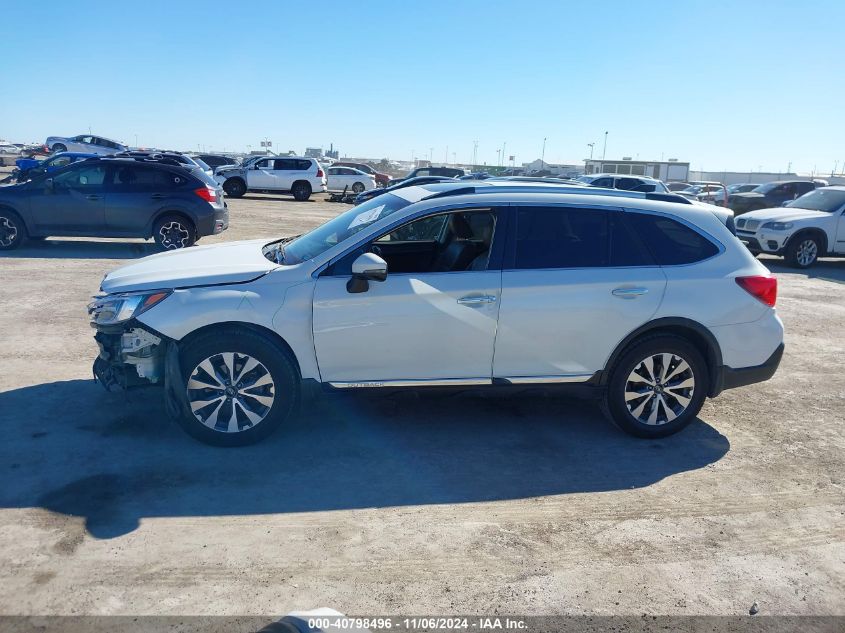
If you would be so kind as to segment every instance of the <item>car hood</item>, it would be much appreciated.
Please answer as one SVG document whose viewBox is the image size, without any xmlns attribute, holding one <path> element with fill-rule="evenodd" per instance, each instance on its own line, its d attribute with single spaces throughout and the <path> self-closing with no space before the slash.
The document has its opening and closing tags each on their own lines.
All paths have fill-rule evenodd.
<svg viewBox="0 0 845 633">
<path fill-rule="evenodd" d="M 264 257 L 261 248 L 272 240 L 266 239 L 235 242 L 190 248 L 148 256 L 133 263 L 119 268 L 107 274 L 101 284 L 101 291 L 108 293 L 115 293 L 144 290 L 163 289 L 239 283 L 254 280 L 279 266 Z"/>
<path fill-rule="evenodd" d="M 831 214 L 821 211 L 803 209 L 792 207 L 776 207 L 774 208 L 762 209 L 743 214 L 741 218 L 748 220 L 771 221 L 785 222 L 819 218 L 830 218 Z"/>
</svg>

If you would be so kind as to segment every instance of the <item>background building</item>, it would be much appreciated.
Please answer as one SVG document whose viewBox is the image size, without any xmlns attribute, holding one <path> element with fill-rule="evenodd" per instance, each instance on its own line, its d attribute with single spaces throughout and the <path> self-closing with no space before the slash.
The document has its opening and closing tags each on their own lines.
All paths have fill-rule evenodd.
<svg viewBox="0 0 845 633">
<path fill-rule="evenodd" d="M 689 181 L 689 162 L 680 162 L 675 159 L 670 159 L 666 161 L 638 161 L 625 157 L 621 159 L 585 159 L 585 174 L 609 173 L 644 176 L 656 178 L 665 182 L 676 181 Z"/>
</svg>

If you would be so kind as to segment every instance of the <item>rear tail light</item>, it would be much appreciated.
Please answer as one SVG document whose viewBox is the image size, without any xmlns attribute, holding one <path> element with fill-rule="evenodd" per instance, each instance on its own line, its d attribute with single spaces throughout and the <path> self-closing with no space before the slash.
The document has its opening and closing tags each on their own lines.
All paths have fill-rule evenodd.
<svg viewBox="0 0 845 633">
<path fill-rule="evenodd" d="M 321 178 L 324 177 L 324 173 L 322 169 L 318 167 L 317 175 L 316 176 L 317 178 Z"/>
<path fill-rule="evenodd" d="M 204 200 L 210 203 L 214 203 L 218 201 L 217 191 L 210 187 L 206 186 L 194 190 L 194 193 Z"/>
<path fill-rule="evenodd" d="M 763 303 L 771 307 L 775 306 L 777 295 L 777 278 L 770 276 L 748 276 L 746 277 L 738 277 L 735 279 L 737 284 L 750 294 Z"/>
</svg>

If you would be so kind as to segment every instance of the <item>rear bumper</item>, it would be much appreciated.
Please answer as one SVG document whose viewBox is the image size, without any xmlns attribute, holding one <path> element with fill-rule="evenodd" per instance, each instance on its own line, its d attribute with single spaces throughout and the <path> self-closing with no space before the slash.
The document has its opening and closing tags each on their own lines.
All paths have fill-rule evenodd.
<svg viewBox="0 0 845 633">
<path fill-rule="evenodd" d="M 767 360 L 762 364 L 755 366 L 736 369 L 726 366 L 721 367 L 717 377 L 716 393 L 721 392 L 722 390 L 740 387 L 768 380 L 774 375 L 778 368 L 784 351 L 784 345 L 782 342 Z"/>
</svg>

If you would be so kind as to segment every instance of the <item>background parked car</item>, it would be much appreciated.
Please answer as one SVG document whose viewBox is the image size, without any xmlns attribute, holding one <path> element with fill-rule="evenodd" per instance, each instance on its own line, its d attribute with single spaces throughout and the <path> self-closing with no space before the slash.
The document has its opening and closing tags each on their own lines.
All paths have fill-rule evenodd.
<svg viewBox="0 0 845 633">
<path fill-rule="evenodd" d="M 390 186 L 385 188 L 379 188 L 362 192 L 355 197 L 354 202 L 356 205 L 371 199 L 377 196 L 407 187 L 442 182 L 454 182 L 455 178 L 443 176 L 424 176 L 401 180 Z"/>
<path fill-rule="evenodd" d="M 360 170 L 349 167 L 343 167 L 333 166 L 326 169 L 327 177 L 327 191 L 342 191 L 345 189 L 350 192 L 357 194 L 367 190 L 376 189 L 376 183 L 375 177 Z"/>
<path fill-rule="evenodd" d="M 229 165 L 234 166 L 238 166 L 238 161 L 231 157 L 223 155 L 213 154 L 197 154 L 190 157 L 201 160 L 216 172 L 217 168 Z"/>
<path fill-rule="evenodd" d="M 379 172 L 367 164 L 342 161 L 334 161 L 331 166 L 338 167 L 350 167 L 361 171 L 374 177 L 377 185 L 382 187 L 386 186 L 390 180 L 390 176 L 387 174 Z"/>
<path fill-rule="evenodd" d="M 690 183 L 684 182 L 670 182 L 665 184 L 669 191 L 675 192 L 684 190 L 689 187 Z"/>
<path fill-rule="evenodd" d="M 754 254 L 767 253 L 784 256 L 789 265 L 799 268 L 807 268 L 815 264 L 818 258 L 824 256 L 845 256 L 845 186 L 834 186 L 817 188 L 780 207 L 749 212 L 736 220 L 737 235 Z"/>
<path fill-rule="evenodd" d="M 608 188 L 647 193 L 666 193 L 669 191 L 662 181 L 642 176 L 638 176 L 611 174 L 594 174 L 579 177 L 577 180 L 594 187 Z"/>
<path fill-rule="evenodd" d="M 88 134 L 90 135 L 80 135 L 73 137 L 65 137 L 51 136 L 46 139 L 45 145 L 50 152 L 54 153 L 70 151 L 95 154 L 100 155 L 109 155 L 128 150 L 127 146 L 119 142 Z"/>
<path fill-rule="evenodd" d="M 220 233 L 228 227 L 228 212 L 220 187 L 200 170 L 185 168 L 168 160 L 100 157 L 73 163 L 51 174 L 43 174 L 24 183 L 0 188 L 0 250 L 16 249 L 26 237 L 37 239 L 49 236 L 134 237 L 153 238 L 160 247 L 168 250 L 191 246 L 199 237 Z"/>
<path fill-rule="evenodd" d="M 214 175 L 210 167 L 204 163 L 198 161 L 183 153 L 169 150 L 132 150 L 115 154 L 115 156 L 158 160 L 165 159 L 172 161 L 181 165 L 188 169 L 203 171 L 210 179 Z"/>
<path fill-rule="evenodd" d="M 793 200 L 816 188 L 816 183 L 811 181 L 776 181 L 760 185 L 749 192 L 730 194 L 728 200 L 728 206 L 734 211 L 735 215 L 743 214 L 751 211 L 781 206 L 785 202 Z"/>
<path fill-rule="evenodd" d="M 720 187 L 714 188 L 706 189 L 696 196 L 700 201 L 723 205 L 725 196 L 725 190 Z M 751 191 L 756 188 L 759 184 L 747 183 L 739 183 L 726 186 L 728 195 L 735 193 L 741 193 Z"/>
<path fill-rule="evenodd" d="M 444 176 L 452 178 L 458 178 L 465 175 L 465 171 L 459 168 L 439 167 L 421 167 L 413 170 L 403 178 L 394 179 L 389 182 L 389 185 L 393 185 L 407 179 L 426 176 Z"/>
<path fill-rule="evenodd" d="M 72 152 L 63 152 L 54 155 L 42 160 L 31 158 L 23 158 L 15 160 L 17 169 L 12 178 L 19 183 L 39 175 L 46 173 L 50 173 L 77 161 L 97 156 L 95 154 Z"/>
<path fill-rule="evenodd" d="M 285 193 L 291 193 L 296 200 L 304 201 L 310 198 L 312 192 L 325 192 L 327 188 L 325 173 L 315 159 L 303 157 L 261 157 L 253 163 L 245 163 L 238 168 L 219 170 L 215 177 L 222 186 L 227 195 L 234 197 L 241 197 L 248 191 L 269 191 Z"/>
</svg>

